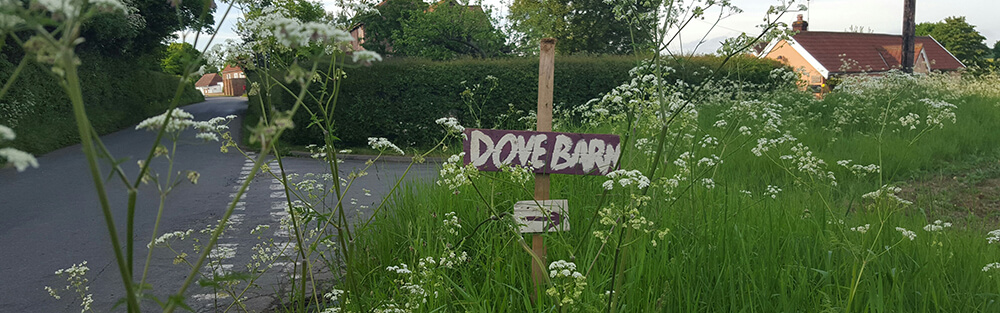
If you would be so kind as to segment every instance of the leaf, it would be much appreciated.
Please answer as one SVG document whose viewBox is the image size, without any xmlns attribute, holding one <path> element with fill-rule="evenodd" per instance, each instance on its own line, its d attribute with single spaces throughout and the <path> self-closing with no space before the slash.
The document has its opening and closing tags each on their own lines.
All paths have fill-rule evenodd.
<svg viewBox="0 0 1000 313">
<path fill-rule="evenodd" d="M 172 295 L 169 299 L 167 306 L 173 304 L 190 312 L 195 312 L 192 308 L 185 303 L 185 299 L 183 295 Z"/>
</svg>

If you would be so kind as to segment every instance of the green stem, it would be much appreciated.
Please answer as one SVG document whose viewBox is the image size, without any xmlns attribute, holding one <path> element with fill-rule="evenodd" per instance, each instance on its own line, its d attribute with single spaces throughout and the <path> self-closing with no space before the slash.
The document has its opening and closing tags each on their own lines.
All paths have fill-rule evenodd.
<svg viewBox="0 0 1000 313">
<path fill-rule="evenodd" d="M 235 206 L 248 187 L 260 169 L 266 156 L 273 150 L 273 144 L 264 146 L 250 174 L 237 193 L 236 197 L 230 203 L 224 215 L 219 224 L 215 229 L 209 242 L 204 249 L 201 254 L 193 269 L 175 295 L 179 299 L 170 301 L 164 311 L 166 313 L 172 313 L 177 307 L 180 299 L 193 282 L 198 273 L 198 269 L 203 265 L 214 245 L 225 228 L 229 218 L 235 210 Z M 302 89 L 297 100 L 290 111 L 290 116 L 294 116 L 295 113 L 302 104 L 302 99 L 310 84 L 310 80 L 303 84 Z M 279 129 L 270 139 L 272 143 L 278 140 L 284 131 L 284 129 Z M 314 64 L 310 72 L 314 72 L 317 65 Z"/>
<path fill-rule="evenodd" d="M 0 99 L 4 98 L 3 97 L 16 80 L 20 73 L 23 69 L 27 63 L 29 57 L 25 56 L 20 60 L 19 64 L 11 75 L 8 80 L 0 91 Z"/>
<path fill-rule="evenodd" d="M 90 130 L 90 123 L 85 110 L 81 86 L 75 63 L 75 53 L 65 53 L 61 61 L 66 75 L 65 89 L 71 101 L 81 141 L 82 148 L 87 160 L 88 167 L 96 190 L 111 242 L 126 294 L 129 312 L 137 312 L 139 308 L 129 269 L 126 263 L 126 259 L 123 255 L 115 224 L 105 188 L 97 161 L 97 156 Z"/>
</svg>

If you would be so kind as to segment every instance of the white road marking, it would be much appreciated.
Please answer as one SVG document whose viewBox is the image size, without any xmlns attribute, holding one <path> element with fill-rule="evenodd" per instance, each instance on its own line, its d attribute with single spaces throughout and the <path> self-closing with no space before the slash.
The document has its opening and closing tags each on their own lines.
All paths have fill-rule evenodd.
<svg viewBox="0 0 1000 313">
<path fill-rule="evenodd" d="M 276 201 L 272 203 L 271 210 L 280 210 L 284 211 L 288 209 L 288 205 L 287 202 L 283 201 Z"/>
<path fill-rule="evenodd" d="M 229 298 L 229 295 L 225 293 L 219 292 L 221 293 L 213 294 L 198 294 L 192 295 L 192 298 L 198 301 L 213 301 L 217 299 L 224 299 Z"/>
<path fill-rule="evenodd" d="M 284 185 L 280 184 L 273 184 L 269 186 L 270 190 L 285 190 Z"/>
<path fill-rule="evenodd" d="M 211 251 L 209 256 L 214 259 L 227 259 L 234 258 L 237 252 L 238 244 L 236 243 L 231 243 L 227 244 L 219 244 Z"/>
<path fill-rule="evenodd" d="M 240 175 L 248 175 L 252 172 L 249 170 L 244 170 L 240 172 Z"/>
<path fill-rule="evenodd" d="M 270 194 L 270 198 L 287 198 L 285 192 L 281 191 L 276 191 L 278 192 L 273 192 Z"/>
</svg>

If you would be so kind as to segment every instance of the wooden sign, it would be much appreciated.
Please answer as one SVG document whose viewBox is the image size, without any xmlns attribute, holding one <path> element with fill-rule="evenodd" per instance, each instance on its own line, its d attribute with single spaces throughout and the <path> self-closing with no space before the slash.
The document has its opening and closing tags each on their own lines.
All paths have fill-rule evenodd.
<svg viewBox="0 0 1000 313">
<path fill-rule="evenodd" d="M 527 131 L 476 129 L 467 128 L 465 132 L 466 138 L 463 143 L 465 155 L 464 160 L 465 164 L 472 164 L 482 171 L 498 171 L 505 165 L 510 164 L 532 167 L 535 174 L 546 174 L 604 175 L 617 169 L 619 156 L 621 152 L 620 139 L 617 135 L 569 133 L 541 131 Z"/>
<path fill-rule="evenodd" d="M 538 200 L 520 201 L 515 204 L 513 214 L 515 220 L 520 226 L 519 228 L 521 233 L 542 233 L 560 231 L 568 231 L 570 228 L 568 216 L 568 201 L 564 199 L 562 200 Z"/>
</svg>

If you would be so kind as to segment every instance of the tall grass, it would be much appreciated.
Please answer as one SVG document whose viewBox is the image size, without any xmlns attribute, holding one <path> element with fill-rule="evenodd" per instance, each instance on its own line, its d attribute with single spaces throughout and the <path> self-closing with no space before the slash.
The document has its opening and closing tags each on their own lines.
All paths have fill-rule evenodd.
<svg viewBox="0 0 1000 313">
<path fill-rule="evenodd" d="M 694 106 L 697 112 L 670 129 L 663 174 L 657 175 L 648 190 L 618 187 L 603 190 L 604 177 L 556 175 L 552 179 L 552 197 L 569 199 L 572 231 L 545 234 L 549 261 L 564 260 L 576 263 L 576 271 L 586 276 L 586 285 L 579 297 L 551 297 L 544 290 L 553 287 L 560 292 L 564 282 L 554 278 L 533 303 L 529 256 L 510 220 L 502 216 L 518 201 L 530 199 L 532 195 L 502 172 L 472 174 L 472 183 L 454 190 L 428 182 L 409 184 L 392 201 L 392 210 L 378 214 L 372 228 L 357 237 L 365 250 L 357 265 L 367 295 L 363 307 L 389 308 L 406 306 L 416 285 L 427 295 L 412 311 L 547 312 L 551 311 L 694 312 L 995 312 L 1000 310 L 1000 277 L 982 267 L 1000 259 L 1000 251 L 987 242 L 988 223 L 979 216 L 953 221 L 948 213 L 929 209 L 936 204 L 918 199 L 893 200 L 888 191 L 880 197 L 862 195 L 904 181 L 944 163 L 971 155 L 996 156 L 1000 135 L 1000 98 L 981 88 L 985 82 L 942 76 L 918 78 L 893 75 L 851 80 L 849 86 L 821 100 L 794 90 L 763 93 L 724 92 Z M 934 109 L 921 99 L 951 102 L 955 119 L 929 128 L 925 121 L 912 131 L 898 119 L 913 112 L 925 119 Z M 622 119 L 606 118 L 582 124 L 564 123 L 562 131 L 618 131 Z M 423 257 L 438 258 L 450 251 L 468 252 L 468 262 L 449 268 L 419 263 Z M 623 169 L 647 169 L 653 160 L 641 147 L 627 147 Z M 770 133 L 760 132 L 762 120 L 753 116 L 771 103 L 782 125 Z M 610 205 L 612 211 L 638 207 L 639 214 L 618 216 L 617 222 L 600 221 L 594 211 Z M 759 157 L 752 152 L 759 138 L 778 138 L 785 133 L 798 140 L 773 145 Z M 651 114 L 632 125 L 639 139 L 652 136 L 656 117 Z M 836 162 L 842 160 L 861 165 L 878 164 L 882 170 L 858 176 Z M 462 223 L 457 236 L 447 234 L 443 221 L 447 212 L 456 212 Z M 634 223 L 640 215 L 652 223 L 618 230 L 606 225 Z M 939 218 L 954 225 L 935 232 L 923 229 Z M 816 172 L 801 167 L 811 156 L 825 161 Z M 698 166 L 699 159 L 716 154 L 723 162 L 713 166 Z M 415 274 L 399 274 L 386 268 L 407 263 Z M 673 162 L 686 152 L 693 156 L 684 168 Z M 716 138 L 719 144 L 701 146 L 704 134 Z M 676 188 L 666 187 L 666 179 L 683 177 Z M 791 149 L 800 143 L 806 149 L 799 156 Z M 913 241 L 895 227 L 915 232 Z M 753 127 L 751 134 L 740 134 L 739 126 Z M 611 232 L 603 242 L 593 231 Z M 702 180 L 711 178 L 714 188 L 708 188 Z M 851 229 L 868 224 L 865 233 Z M 642 202 L 643 191 L 651 198 Z"/>
</svg>

